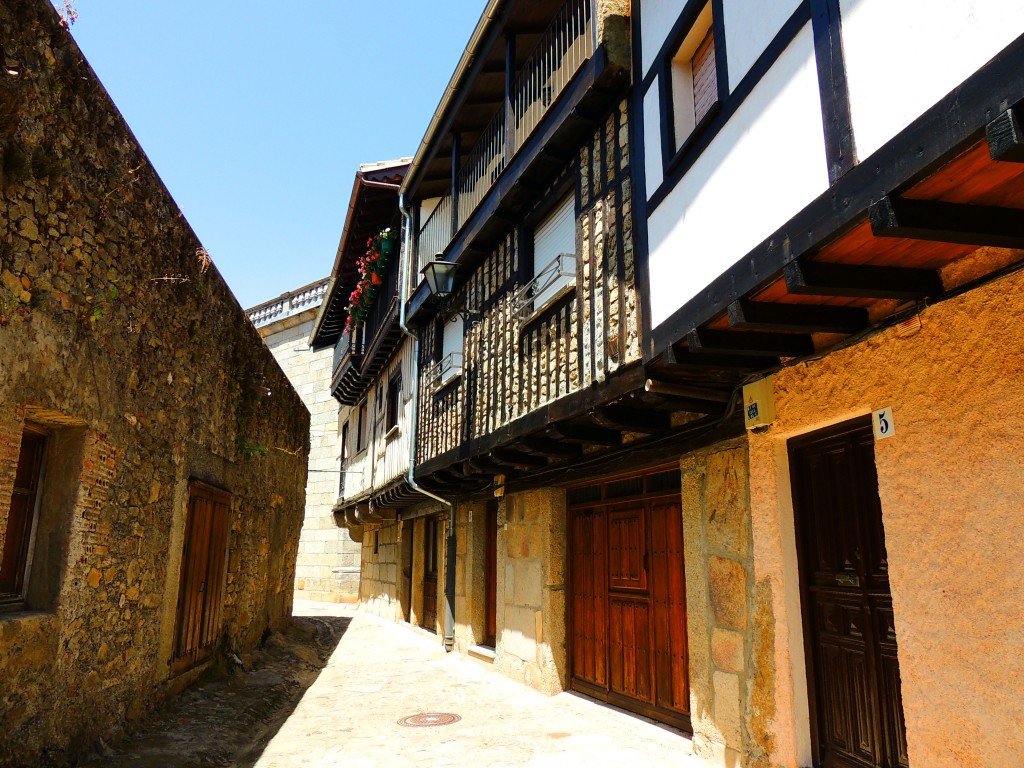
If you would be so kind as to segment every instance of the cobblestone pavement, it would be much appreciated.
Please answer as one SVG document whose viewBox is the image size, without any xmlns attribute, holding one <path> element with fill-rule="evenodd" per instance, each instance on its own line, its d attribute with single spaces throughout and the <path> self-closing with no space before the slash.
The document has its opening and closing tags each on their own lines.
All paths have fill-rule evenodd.
<svg viewBox="0 0 1024 768">
<path fill-rule="evenodd" d="M 93 767 L 220 766 L 378 768 L 457 766 L 478 768 L 580 766 L 671 766 L 703 768 L 707 765 L 691 755 L 691 741 L 677 732 L 566 692 L 549 698 L 474 662 L 443 651 L 436 639 L 342 606 L 296 601 L 297 628 L 270 640 L 265 656 L 257 659 L 250 674 L 231 676 L 190 691 L 138 735 L 86 765 Z M 450 725 L 406 728 L 397 721 L 421 713 L 453 713 L 461 718 Z M 324 651 L 331 642 L 338 642 L 328 660 Z"/>
</svg>

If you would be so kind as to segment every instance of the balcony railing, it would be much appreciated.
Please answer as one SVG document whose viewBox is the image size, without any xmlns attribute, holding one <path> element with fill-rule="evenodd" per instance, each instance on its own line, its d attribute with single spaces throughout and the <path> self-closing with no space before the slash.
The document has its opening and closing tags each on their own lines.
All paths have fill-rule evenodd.
<svg viewBox="0 0 1024 768">
<path fill-rule="evenodd" d="M 595 51 L 595 31 L 590 0 L 567 0 L 555 15 L 536 47 L 515 75 L 509 96 L 513 119 L 507 121 L 504 105 L 498 109 L 468 154 L 456 178 L 456 186 L 446 194 L 420 228 L 417 245 L 420 267 L 439 253 L 443 253 L 457 233 L 473 214 L 511 159 L 527 141 L 576 73 Z"/>
<path fill-rule="evenodd" d="M 341 366 L 351 358 L 360 356 L 365 348 L 365 335 L 363 326 L 357 326 L 348 332 L 342 333 L 335 345 L 333 364 L 333 376 L 337 376 Z"/>
<path fill-rule="evenodd" d="M 463 368 L 463 354 L 458 352 L 453 352 L 440 359 L 427 373 L 427 383 L 430 390 L 435 391 L 443 387 L 451 380 L 461 375 Z"/>
</svg>

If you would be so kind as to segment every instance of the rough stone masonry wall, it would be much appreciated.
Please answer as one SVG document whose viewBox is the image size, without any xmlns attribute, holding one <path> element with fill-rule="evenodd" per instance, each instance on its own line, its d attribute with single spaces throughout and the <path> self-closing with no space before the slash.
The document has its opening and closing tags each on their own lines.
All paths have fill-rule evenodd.
<svg viewBox="0 0 1024 768">
<path fill-rule="evenodd" d="M 627 105 L 623 102 L 611 110 L 593 136 L 580 148 L 578 158 L 569 168 L 578 202 L 576 292 L 538 317 L 525 319 L 513 307 L 512 298 L 521 283 L 522 239 L 532 237 L 530 230 L 513 230 L 479 266 L 464 288 L 468 306 L 483 308 L 481 320 L 467 329 L 464 354 L 465 370 L 461 381 L 436 395 L 427 386 L 421 391 L 420 463 L 458 447 L 465 438 L 484 436 L 556 399 L 603 381 L 623 366 L 640 360 L 638 299 L 634 267 Z M 424 336 L 421 357 L 424 370 L 430 366 L 436 341 L 432 327 Z M 468 409 L 470 424 L 468 434 L 461 414 Z"/>
<path fill-rule="evenodd" d="M 510 677 L 547 694 L 553 694 L 564 689 L 568 681 L 566 645 L 565 566 L 566 527 L 565 490 L 556 488 L 511 494 L 503 499 L 498 512 L 496 611 L 497 634 L 495 667 Z"/>
<path fill-rule="evenodd" d="M 316 600 L 353 602 L 358 599 L 359 579 L 359 544 L 353 541 L 347 531 L 336 526 L 332 511 L 339 494 L 339 462 L 338 405 L 330 393 L 334 348 L 313 351 L 307 344 L 316 312 L 316 308 L 263 327 L 259 330 L 266 343 L 311 414 L 309 472 L 306 488 L 306 508 L 297 559 L 295 587 L 299 597 Z"/>
<path fill-rule="evenodd" d="M 223 615 L 223 640 L 240 653 L 254 646 L 267 627 L 282 623 L 290 613 L 295 554 L 303 513 L 309 415 L 207 257 L 128 129 L 46 0 L 6 0 L 0 6 L 0 39 L 7 63 L 21 75 L 0 74 L 0 516 L 0 530 L 6 530 L 13 468 L 25 419 L 41 422 L 53 429 L 43 484 L 44 501 L 29 587 L 29 612 L 0 614 L 0 765 L 61 764 L 90 743 L 156 706 L 167 691 L 189 483 L 191 477 L 231 490 L 230 551 Z M 274 392 L 268 399 L 251 388 L 255 375 Z"/>
<path fill-rule="evenodd" d="M 396 621 L 403 620 L 399 595 L 399 558 L 401 549 L 400 532 L 402 525 L 398 523 L 387 523 L 374 530 L 367 529 L 363 534 L 361 564 L 361 577 L 359 587 L 359 599 L 361 609 L 378 616 Z"/>
<path fill-rule="evenodd" d="M 691 713 L 695 752 L 714 766 L 761 765 L 764 750 L 759 748 L 765 721 L 771 714 L 770 701 L 750 701 L 755 678 L 771 680 L 774 674 L 771 643 L 765 643 L 761 627 L 770 625 L 770 607 L 762 594 L 752 592 L 754 565 L 751 532 L 747 449 L 745 439 L 722 444 L 686 456 L 681 459 Z"/>
<path fill-rule="evenodd" d="M 780 372 L 774 379 L 777 418 L 770 429 L 749 438 L 756 594 L 766 593 L 772 607 L 776 679 L 759 680 L 755 687 L 778 704 L 773 720 L 772 765 L 801 766 L 810 763 L 806 684 L 786 441 L 792 437 L 892 406 L 896 435 L 875 442 L 875 457 L 892 594 L 910 765 L 918 766 L 1014 766 L 1024 764 L 1024 590 L 1022 457 L 1024 453 L 1024 353 L 1024 275 L 1020 272 L 923 310 L 920 332 L 904 337 L 892 328 L 852 347 Z"/>
</svg>

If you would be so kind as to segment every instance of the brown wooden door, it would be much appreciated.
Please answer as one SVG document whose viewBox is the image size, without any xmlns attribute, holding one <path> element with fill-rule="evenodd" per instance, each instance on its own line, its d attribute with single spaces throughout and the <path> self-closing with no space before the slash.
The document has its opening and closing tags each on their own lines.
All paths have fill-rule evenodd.
<svg viewBox="0 0 1024 768">
<path fill-rule="evenodd" d="M 0 603 L 16 603 L 22 599 L 25 588 L 25 579 L 29 558 L 29 549 L 33 531 L 37 492 L 46 440 L 44 433 L 27 428 L 22 435 L 20 451 L 4 533 L 3 548 L 0 554 Z"/>
<path fill-rule="evenodd" d="M 190 486 L 190 496 L 181 571 L 172 672 L 184 671 L 211 655 L 216 648 L 220 630 L 227 553 L 230 510 L 230 495 L 225 492 L 194 481 Z"/>
<path fill-rule="evenodd" d="M 678 470 L 612 482 L 570 492 L 570 559 L 572 684 L 575 689 L 638 712 L 689 729 L 689 697 L 682 528 Z M 583 494 L 603 503 L 572 505 Z M 668 486 L 677 489 L 672 496 L 660 496 Z M 617 502 L 616 495 L 634 495 L 632 499 Z"/>
<path fill-rule="evenodd" d="M 494 648 L 496 643 L 496 611 L 497 553 L 497 504 L 490 501 L 485 512 L 486 519 L 485 532 L 485 636 L 484 641 L 487 646 Z"/>
<path fill-rule="evenodd" d="M 908 765 L 894 619 L 870 421 L 860 420 L 790 442 L 791 469 L 796 516 L 804 618 L 815 741 L 816 765 L 832 768 L 891 768 Z"/>
<path fill-rule="evenodd" d="M 427 518 L 425 522 L 424 553 L 423 606 L 421 626 L 432 632 L 436 632 L 437 625 L 438 571 L 438 522 L 436 518 Z"/>
</svg>

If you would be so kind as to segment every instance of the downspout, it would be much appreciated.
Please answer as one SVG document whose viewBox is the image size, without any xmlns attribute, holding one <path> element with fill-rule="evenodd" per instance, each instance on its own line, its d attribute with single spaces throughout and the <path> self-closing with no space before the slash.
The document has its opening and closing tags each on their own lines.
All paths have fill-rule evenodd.
<svg viewBox="0 0 1024 768">
<path fill-rule="evenodd" d="M 419 371 L 420 339 L 407 326 L 406 310 L 408 283 L 408 266 L 411 262 L 411 218 L 405 205 L 404 192 L 399 192 L 399 208 L 402 214 L 404 227 L 403 257 L 400 263 L 400 283 L 399 322 L 401 330 L 413 340 L 411 383 L 412 412 L 409 428 L 409 462 L 406 480 L 410 488 L 447 506 L 449 510 L 449 520 L 446 555 L 444 636 L 445 651 L 452 651 L 454 646 L 455 564 L 456 553 L 455 512 L 454 503 L 423 488 L 416 483 L 414 476 L 416 453 L 416 435 L 419 399 Z"/>
</svg>

